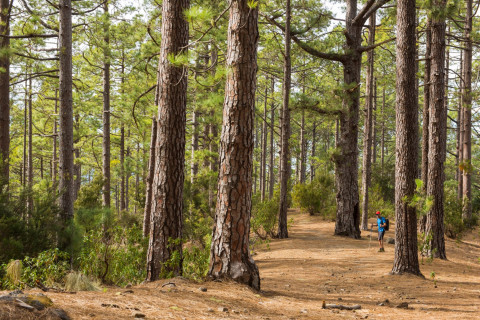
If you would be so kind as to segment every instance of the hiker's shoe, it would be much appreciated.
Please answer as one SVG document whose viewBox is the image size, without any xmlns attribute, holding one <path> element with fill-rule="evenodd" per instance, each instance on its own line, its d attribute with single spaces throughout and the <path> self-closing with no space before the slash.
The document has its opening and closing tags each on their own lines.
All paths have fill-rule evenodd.
<svg viewBox="0 0 480 320">
<path fill-rule="evenodd" d="M 385 252 L 384 248 L 381 248 L 377 251 L 380 252 Z"/>
</svg>

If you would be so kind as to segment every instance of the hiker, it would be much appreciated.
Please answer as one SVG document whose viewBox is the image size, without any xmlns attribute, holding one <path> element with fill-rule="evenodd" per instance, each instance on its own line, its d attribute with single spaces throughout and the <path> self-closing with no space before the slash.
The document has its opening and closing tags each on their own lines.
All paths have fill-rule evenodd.
<svg viewBox="0 0 480 320">
<path fill-rule="evenodd" d="M 380 248 L 378 252 L 385 252 L 384 247 L 384 242 L 383 240 L 385 232 L 386 222 L 385 218 L 381 216 L 381 212 L 377 210 L 376 214 L 377 220 L 377 224 L 372 224 L 372 229 L 374 225 L 375 226 L 378 226 L 378 239 Z"/>
</svg>

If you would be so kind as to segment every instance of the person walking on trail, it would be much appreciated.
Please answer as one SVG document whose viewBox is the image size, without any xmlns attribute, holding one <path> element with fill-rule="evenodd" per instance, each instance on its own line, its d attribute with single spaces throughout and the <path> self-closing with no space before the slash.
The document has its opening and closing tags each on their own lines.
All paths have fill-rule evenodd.
<svg viewBox="0 0 480 320">
<path fill-rule="evenodd" d="M 381 216 L 381 212 L 377 210 L 376 214 L 377 220 L 377 224 L 372 225 L 372 227 L 374 226 L 378 226 L 378 239 L 380 248 L 378 252 L 385 252 L 384 247 L 384 242 L 383 240 L 385 232 L 386 222 L 385 218 Z"/>
</svg>

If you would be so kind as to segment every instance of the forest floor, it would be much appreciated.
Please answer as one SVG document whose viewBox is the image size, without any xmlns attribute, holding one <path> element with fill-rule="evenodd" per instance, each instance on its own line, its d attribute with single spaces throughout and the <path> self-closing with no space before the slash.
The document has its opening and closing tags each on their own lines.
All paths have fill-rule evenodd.
<svg viewBox="0 0 480 320">
<path fill-rule="evenodd" d="M 101 292 L 79 292 L 75 294 L 57 293 L 45 293 L 53 300 L 55 307 L 64 309 L 74 319 L 133 319 L 138 312 L 149 319 L 343 319 L 480 319 L 480 237 L 478 228 L 463 237 L 461 241 L 446 239 L 448 261 L 436 259 L 430 262 L 424 261 L 421 265 L 421 271 L 425 277 L 389 275 L 394 259 L 394 245 L 386 244 L 384 253 L 379 253 L 376 232 L 372 232 L 373 240 L 369 239 L 370 232 L 362 232 L 362 240 L 333 237 L 334 222 L 324 220 L 320 217 L 301 214 L 293 209 L 288 215 L 294 219 L 288 239 L 271 241 L 256 248 L 254 258 L 259 267 L 261 279 L 261 292 L 256 292 L 243 285 L 227 282 L 210 282 L 198 283 L 178 278 L 134 286 L 130 289 L 109 287 Z M 321 308 L 323 300 L 328 304 L 361 305 L 361 309 L 353 311 Z M 388 231 L 385 238 L 394 237 L 393 231 Z M 402 303 L 408 303 L 408 308 L 397 308 Z M 433 271 L 436 282 L 430 277 Z"/>
</svg>

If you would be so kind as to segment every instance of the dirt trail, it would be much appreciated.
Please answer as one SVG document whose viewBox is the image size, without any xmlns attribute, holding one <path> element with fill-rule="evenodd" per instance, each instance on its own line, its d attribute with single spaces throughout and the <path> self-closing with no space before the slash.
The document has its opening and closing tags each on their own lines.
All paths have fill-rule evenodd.
<svg viewBox="0 0 480 320">
<path fill-rule="evenodd" d="M 289 232 L 290 238 L 283 240 L 272 240 L 269 245 L 261 245 L 254 257 L 260 269 L 262 293 L 255 292 L 244 286 L 234 283 L 217 282 L 195 283 L 181 279 L 165 280 L 133 287 L 133 293 L 127 293 L 126 289 L 110 288 L 104 292 L 85 292 L 74 294 L 47 293 L 57 307 L 63 308 L 75 319 L 132 319 L 135 313 L 141 313 L 150 319 L 359 319 L 480 319 L 480 242 L 478 229 L 465 237 L 460 243 L 447 239 L 447 251 L 448 261 L 435 260 L 421 265 L 421 270 L 427 279 L 411 276 L 392 276 L 387 274 L 392 268 L 394 245 L 386 245 L 386 253 L 377 253 L 378 245 L 373 231 L 374 240 L 368 240 L 369 231 L 359 240 L 333 237 L 334 223 L 292 211 L 289 216 L 295 220 Z M 363 309 L 354 311 L 322 309 L 322 302 L 349 305 L 360 304 Z M 402 302 L 408 303 L 409 309 L 395 308 Z M 386 299 L 390 301 L 383 306 L 377 305 Z M 436 286 L 430 275 L 435 272 Z M 393 231 L 388 231 L 386 237 L 393 237 Z M 206 292 L 200 291 L 201 287 L 207 288 Z"/>
</svg>

